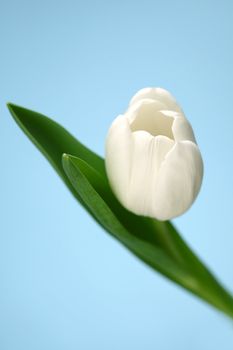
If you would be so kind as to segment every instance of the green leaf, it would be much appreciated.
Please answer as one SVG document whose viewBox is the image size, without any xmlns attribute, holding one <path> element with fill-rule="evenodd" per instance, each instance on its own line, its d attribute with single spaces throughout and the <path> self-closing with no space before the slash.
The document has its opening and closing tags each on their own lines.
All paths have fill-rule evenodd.
<svg viewBox="0 0 233 350">
<path fill-rule="evenodd" d="M 36 112 L 8 103 L 9 110 L 18 125 L 48 160 L 76 198 L 102 227 L 121 242 L 132 252 L 149 265 L 164 275 L 232 317 L 233 313 L 233 303 L 231 295 L 227 292 L 185 243 L 171 222 L 163 222 L 135 215 L 123 208 L 111 191 L 106 174 L 103 159 L 83 145 L 61 126 L 50 119 Z M 62 157 L 63 153 L 70 154 L 76 157 L 64 156 L 62 165 Z"/>
<path fill-rule="evenodd" d="M 67 177 L 62 166 L 61 159 L 63 153 L 69 153 L 84 160 L 100 173 L 103 177 L 106 183 L 108 182 L 105 171 L 104 160 L 79 142 L 67 131 L 61 126 L 47 117 L 41 114 L 13 104 L 9 102 L 8 107 L 10 112 L 16 122 L 23 131 L 48 160 L 73 194 L 84 207 L 89 211 L 79 194 L 74 189 Z M 184 260 L 183 254 L 182 250 L 177 249 L 177 244 L 183 244 L 179 237 L 176 238 L 176 231 L 170 223 L 163 223 L 134 215 L 123 208 L 112 194 L 110 187 L 107 190 L 110 199 L 114 205 L 114 209 L 117 215 L 131 233 L 149 241 L 157 244 L 167 251 L 168 255 L 175 259 Z M 175 231 L 169 236 L 169 231 Z"/>
</svg>

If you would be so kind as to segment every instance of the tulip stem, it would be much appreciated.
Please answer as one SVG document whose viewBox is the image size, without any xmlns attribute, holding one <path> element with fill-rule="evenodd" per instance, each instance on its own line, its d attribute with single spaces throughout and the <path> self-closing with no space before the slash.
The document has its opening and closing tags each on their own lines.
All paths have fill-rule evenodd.
<svg viewBox="0 0 233 350">
<path fill-rule="evenodd" d="M 233 319 L 233 298 L 231 294 L 214 278 L 212 276 L 213 280 L 213 284 L 208 284 L 208 281 L 203 281 L 203 285 L 201 286 L 199 296 L 205 300 L 220 311 L 224 313 L 228 316 Z"/>
<path fill-rule="evenodd" d="M 233 296 L 227 291 L 199 258 L 193 252 L 179 234 L 173 225 L 169 222 L 161 222 L 153 220 L 151 222 L 154 228 L 154 233 L 159 244 L 166 252 L 175 263 L 187 270 L 188 268 L 188 275 L 194 279 L 195 283 L 191 285 L 187 282 L 182 285 L 188 289 L 194 294 L 230 317 L 233 318 Z"/>
</svg>

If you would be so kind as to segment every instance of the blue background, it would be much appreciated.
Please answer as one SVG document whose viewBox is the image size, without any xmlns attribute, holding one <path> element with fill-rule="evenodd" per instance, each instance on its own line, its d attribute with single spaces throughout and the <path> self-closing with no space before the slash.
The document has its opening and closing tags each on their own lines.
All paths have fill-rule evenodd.
<svg viewBox="0 0 233 350">
<path fill-rule="evenodd" d="M 154 1 L 106 1 L 20 1 L 0 0 L 0 128 L 1 162 L 0 201 L 1 208 L 0 235 L 0 350 L 73 350 L 180 349 L 230 350 L 233 346 L 233 324 L 225 317 L 146 267 L 101 229 L 75 201 L 44 158 L 23 134 L 11 118 L 4 104 L 10 101 L 41 112 L 53 118 L 75 134 L 81 141 L 100 154 L 104 155 L 104 139 L 109 126 L 116 115 L 124 111 L 132 95 L 140 88 L 150 86 L 161 86 L 171 91 L 181 104 L 194 128 L 203 155 L 205 166 L 205 177 L 200 196 L 189 212 L 174 221 L 187 241 L 229 288 L 233 290 L 232 252 L 233 240 L 232 207 L 233 188 L 232 184 L 233 114 L 233 1 L 227 1 Z"/>
</svg>

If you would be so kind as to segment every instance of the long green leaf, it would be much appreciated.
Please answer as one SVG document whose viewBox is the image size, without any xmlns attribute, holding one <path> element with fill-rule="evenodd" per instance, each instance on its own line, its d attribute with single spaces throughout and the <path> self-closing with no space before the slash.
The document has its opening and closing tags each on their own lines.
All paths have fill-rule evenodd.
<svg viewBox="0 0 233 350">
<path fill-rule="evenodd" d="M 100 173 L 106 182 L 108 181 L 105 173 L 104 160 L 79 142 L 70 133 L 57 123 L 45 116 L 41 114 L 25 108 L 9 103 L 8 106 L 10 112 L 16 122 L 23 131 L 47 159 L 62 179 L 73 194 L 84 207 L 88 210 L 85 204 L 73 187 L 67 177 L 61 163 L 61 158 L 63 153 L 71 154 L 84 160 Z M 124 209 L 112 194 L 110 188 L 108 187 L 109 196 L 114 205 L 114 211 L 123 223 L 131 233 L 156 244 L 165 249 L 172 258 L 180 261 L 188 259 L 183 257 L 185 251 L 184 246 L 181 250 L 177 247 L 184 244 L 176 233 L 176 231 L 170 223 L 161 223 L 157 221 L 146 218 L 140 217 L 131 213 Z"/>
<path fill-rule="evenodd" d="M 19 126 L 49 161 L 75 197 L 102 226 L 124 244 L 135 254 L 148 264 L 166 276 L 204 299 L 226 313 L 233 315 L 233 305 L 232 298 L 196 256 L 182 239 L 173 225 L 169 222 L 163 222 L 135 215 L 124 209 L 114 196 L 108 183 L 103 159 L 83 145 L 61 126 L 50 119 L 36 112 L 12 104 L 8 104 L 9 111 Z M 61 161 L 63 153 L 71 154 L 79 159 L 71 162 L 67 157 L 64 161 L 65 172 Z M 82 191 L 85 187 L 91 193 L 89 198 Z M 115 223 L 115 229 L 110 228 L 108 220 Z M 99 198 L 94 207 L 89 202 Z M 81 187 L 75 182 L 78 178 L 83 183 Z M 99 203 L 105 209 L 99 212 Z"/>
</svg>

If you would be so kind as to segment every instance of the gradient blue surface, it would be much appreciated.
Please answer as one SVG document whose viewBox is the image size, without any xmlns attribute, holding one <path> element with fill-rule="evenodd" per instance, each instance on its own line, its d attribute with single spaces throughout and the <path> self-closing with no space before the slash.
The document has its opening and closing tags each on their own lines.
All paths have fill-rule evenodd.
<svg viewBox="0 0 233 350">
<path fill-rule="evenodd" d="M 233 289 L 232 253 L 233 239 L 232 208 L 233 188 L 232 184 L 233 112 L 233 1 L 128 1 L 0 1 L 0 29 L 1 43 L 0 66 L 0 124 L 1 162 L 0 203 L 1 207 L 0 236 L 0 350 L 73 350 L 180 349 L 229 350 L 233 348 L 233 324 L 228 319 L 146 267 L 103 231 L 74 200 L 47 162 L 16 126 L 5 106 L 8 101 L 42 112 L 62 124 L 93 150 L 103 155 L 105 134 L 114 117 L 124 111 L 130 98 L 138 89 L 148 86 L 161 86 L 171 91 L 182 105 L 195 131 L 205 162 L 205 178 L 200 196 L 189 212 L 174 221 L 187 241 L 229 288 Z"/>
</svg>

